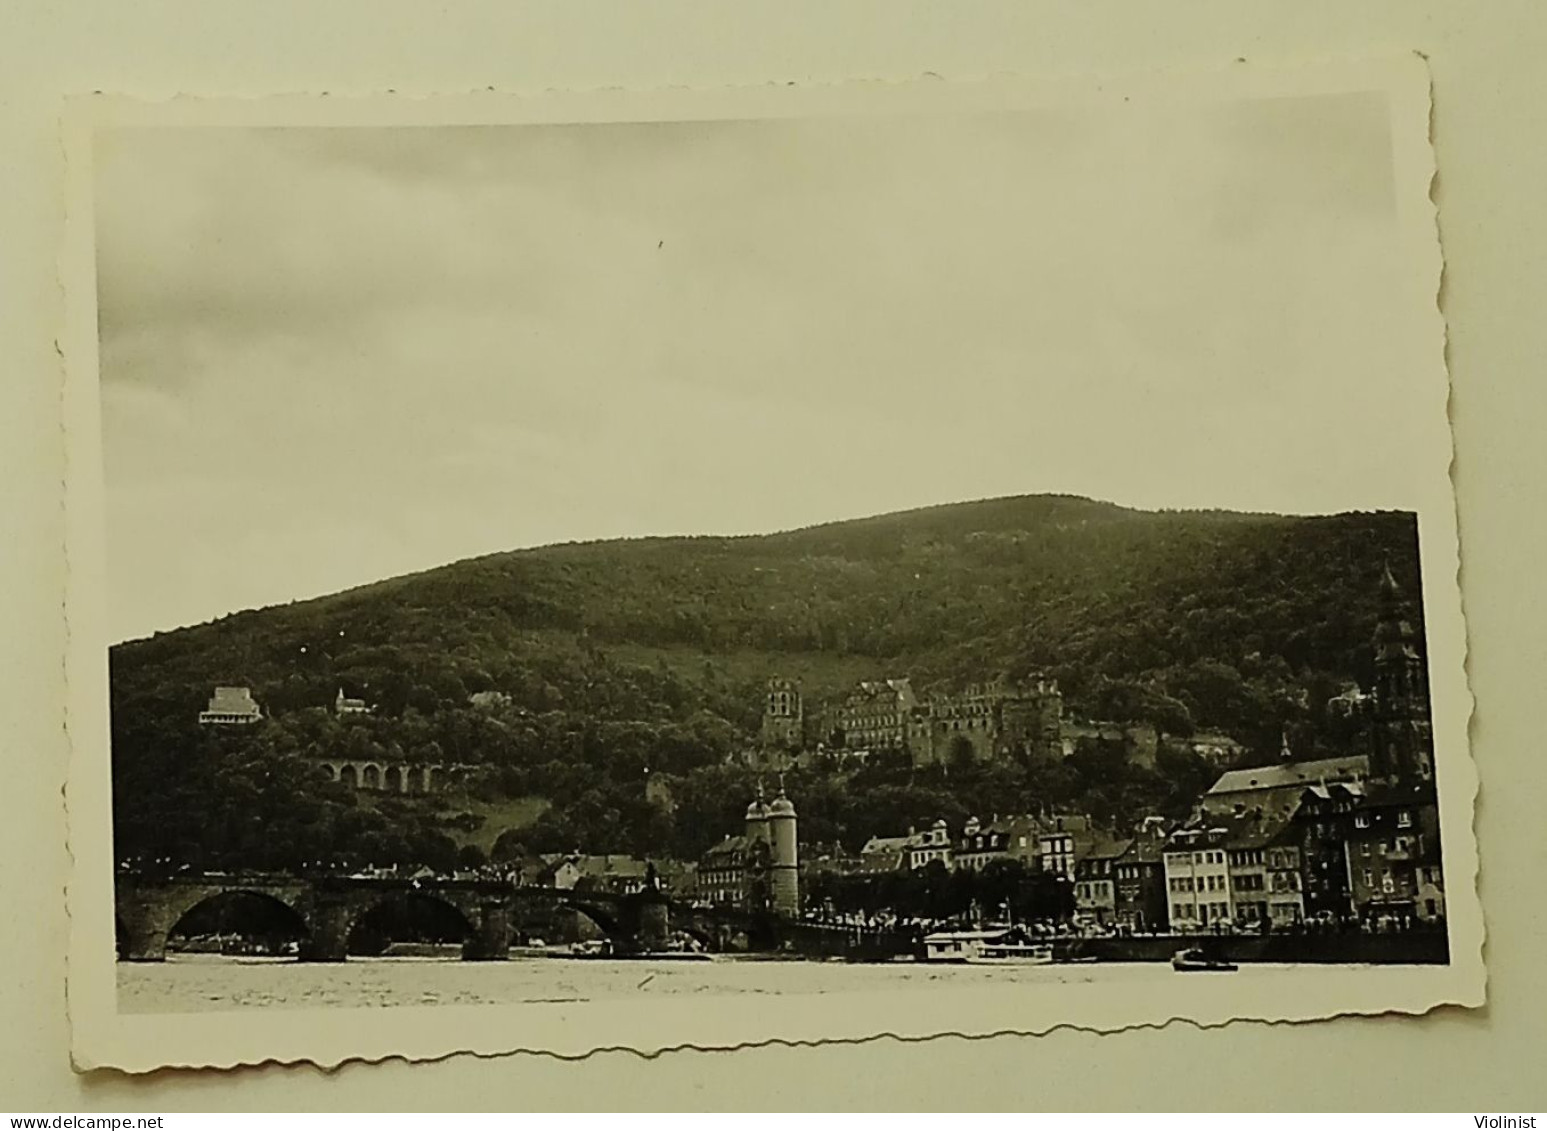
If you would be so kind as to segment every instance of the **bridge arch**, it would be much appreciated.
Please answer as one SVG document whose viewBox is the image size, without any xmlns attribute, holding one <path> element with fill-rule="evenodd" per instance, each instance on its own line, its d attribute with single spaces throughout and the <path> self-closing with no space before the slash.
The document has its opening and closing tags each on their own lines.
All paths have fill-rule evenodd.
<svg viewBox="0 0 1547 1131">
<path fill-rule="evenodd" d="M 530 923 L 534 916 L 547 924 L 541 931 L 543 937 L 558 942 L 573 942 L 596 937 L 619 939 L 632 937 L 622 899 L 604 892 L 577 893 L 570 890 L 533 885 L 515 889 L 511 893 L 512 909 Z"/>
<path fill-rule="evenodd" d="M 383 769 L 379 764 L 372 762 L 362 763 L 359 769 L 359 788 L 366 790 L 379 790 L 383 788 Z"/>
<path fill-rule="evenodd" d="M 340 765 L 338 772 L 338 777 L 334 780 L 338 780 L 351 789 L 358 789 L 360 785 L 360 779 L 359 766 L 352 762 L 345 762 Z"/>
<path fill-rule="evenodd" d="M 377 894 L 353 907 L 346 926 L 346 951 L 350 954 L 372 955 L 381 953 L 394 942 L 417 942 L 429 944 L 466 944 L 476 935 L 478 923 L 476 912 L 457 900 L 436 892 L 407 889 Z"/>
<path fill-rule="evenodd" d="M 618 914 L 592 901 L 571 899 L 566 899 L 559 902 L 560 909 L 571 911 L 586 919 L 604 935 L 610 938 L 617 938 L 624 934 Z"/>
<path fill-rule="evenodd" d="M 272 927 L 276 933 L 304 937 L 311 929 L 303 890 L 292 885 L 273 888 L 220 882 L 183 884 L 179 883 L 142 887 L 121 882 L 115 895 L 115 924 L 119 957 L 131 961 L 159 961 L 165 958 L 168 937 L 200 926 L 200 906 L 217 901 L 209 916 L 219 921 L 219 901 L 234 896 L 246 897 L 252 925 Z M 236 922 L 242 922 L 242 915 L 237 913 Z M 193 924 L 185 921 L 193 914 Z"/>
<path fill-rule="evenodd" d="M 672 930 L 689 936 L 702 946 L 707 951 L 717 951 L 723 948 L 724 940 L 720 933 L 689 918 L 674 918 L 672 922 Z"/>
<path fill-rule="evenodd" d="M 188 905 L 166 929 L 162 947 L 181 936 L 190 940 L 203 936 L 221 939 L 233 936 L 242 940 L 241 946 L 263 952 L 282 951 L 287 944 L 303 945 L 311 931 L 311 925 L 303 913 L 280 896 L 270 892 L 230 887 L 209 892 Z"/>
</svg>

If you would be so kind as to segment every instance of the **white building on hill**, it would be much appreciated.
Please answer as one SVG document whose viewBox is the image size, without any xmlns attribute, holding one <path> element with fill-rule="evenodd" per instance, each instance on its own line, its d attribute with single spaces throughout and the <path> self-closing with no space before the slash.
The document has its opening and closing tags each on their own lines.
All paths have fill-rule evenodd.
<svg viewBox="0 0 1547 1131">
<path fill-rule="evenodd" d="M 222 686 L 215 688 L 207 709 L 199 714 L 200 725 L 247 725 L 259 722 L 263 717 L 260 707 L 253 698 L 249 688 Z"/>
<path fill-rule="evenodd" d="M 356 714 L 365 714 L 370 712 L 370 707 L 363 699 L 346 697 L 344 691 L 340 687 L 335 700 L 335 713 L 339 715 Z"/>
</svg>

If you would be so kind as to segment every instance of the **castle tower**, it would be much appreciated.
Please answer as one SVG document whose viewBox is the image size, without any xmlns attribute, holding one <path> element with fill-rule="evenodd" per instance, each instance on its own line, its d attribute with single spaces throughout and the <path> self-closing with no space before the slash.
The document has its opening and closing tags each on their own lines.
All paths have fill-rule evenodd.
<svg viewBox="0 0 1547 1131">
<path fill-rule="evenodd" d="M 1059 758 L 1063 756 L 1062 732 L 1063 728 L 1063 700 L 1057 681 L 1039 673 L 1034 673 L 1014 687 L 1013 693 L 1005 696 L 998 710 L 998 744 L 1001 748 L 1044 757 Z"/>
<path fill-rule="evenodd" d="M 797 823 L 795 808 L 786 795 L 781 783 L 780 793 L 767 809 L 772 836 L 772 905 L 775 912 L 783 917 L 799 917 L 800 909 L 798 875 Z"/>
<path fill-rule="evenodd" d="M 763 746 L 767 748 L 798 749 L 803 745 L 804 731 L 803 698 L 798 682 L 775 676 L 767 685 L 760 735 Z"/>
<path fill-rule="evenodd" d="M 1381 612 L 1374 639 L 1374 687 L 1371 707 L 1373 727 L 1370 776 L 1375 780 L 1410 782 L 1433 778 L 1433 751 L 1428 682 L 1421 638 L 1410 618 L 1408 604 L 1388 564 L 1381 579 Z"/>
<path fill-rule="evenodd" d="M 1036 679 L 1039 708 L 1037 719 L 1036 747 L 1040 754 L 1059 760 L 1063 755 L 1062 735 L 1064 715 L 1064 700 L 1057 681 L 1040 674 Z"/>
<path fill-rule="evenodd" d="M 657 806 L 669 816 L 675 814 L 677 805 L 668 781 L 660 776 L 652 773 L 649 768 L 645 768 L 645 786 L 644 795 L 647 802 Z"/>
</svg>

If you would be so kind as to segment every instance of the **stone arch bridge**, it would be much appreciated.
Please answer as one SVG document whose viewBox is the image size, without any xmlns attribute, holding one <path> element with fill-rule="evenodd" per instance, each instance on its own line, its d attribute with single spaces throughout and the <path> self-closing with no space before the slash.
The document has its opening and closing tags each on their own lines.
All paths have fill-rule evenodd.
<svg viewBox="0 0 1547 1131">
<path fill-rule="evenodd" d="M 617 944 L 629 949 L 649 950 L 662 946 L 674 929 L 690 933 L 711 949 L 725 949 L 734 934 L 748 930 L 745 913 L 694 908 L 649 890 L 624 896 L 606 892 L 580 892 L 482 879 L 444 879 L 310 878 L 258 875 L 210 875 L 155 878 L 120 873 L 114 886 L 119 959 L 131 961 L 163 961 L 169 934 L 189 911 L 215 897 L 242 894 L 268 899 L 290 911 L 304 929 L 299 957 L 304 961 L 344 961 L 351 932 L 364 913 L 393 898 L 416 897 L 438 902 L 453 909 L 465 923 L 463 958 L 471 960 L 506 959 L 512 940 L 514 923 L 521 914 L 570 911 L 586 916 Z"/>
<path fill-rule="evenodd" d="M 471 767 L 459 764 L 415 763 L 382 759 L 323 758 L 318 761 L 334 780 L 359 791 L 411 794 L 429 794 L 444 790 L 465 780 Z"/>
</svg>

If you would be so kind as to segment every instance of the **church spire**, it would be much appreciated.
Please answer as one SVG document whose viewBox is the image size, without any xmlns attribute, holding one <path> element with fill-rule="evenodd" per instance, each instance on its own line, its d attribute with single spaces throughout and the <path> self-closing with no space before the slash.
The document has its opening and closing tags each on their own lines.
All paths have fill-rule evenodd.
<svg viewBox="0 0 1547 1131">
<path fill-rule="evenodd" d="M 1384 563 L 1380 583 L 1380 612 L 1373 642 L 1374 690 L 1373 694 L 1374 736 L 1371 765 L 1371 778 L 1394 781 L 1432 778 L 1432 742 L 1427 674 L 1422 648 L 1422 634 L 1387 559 Z"/>
</svg>

